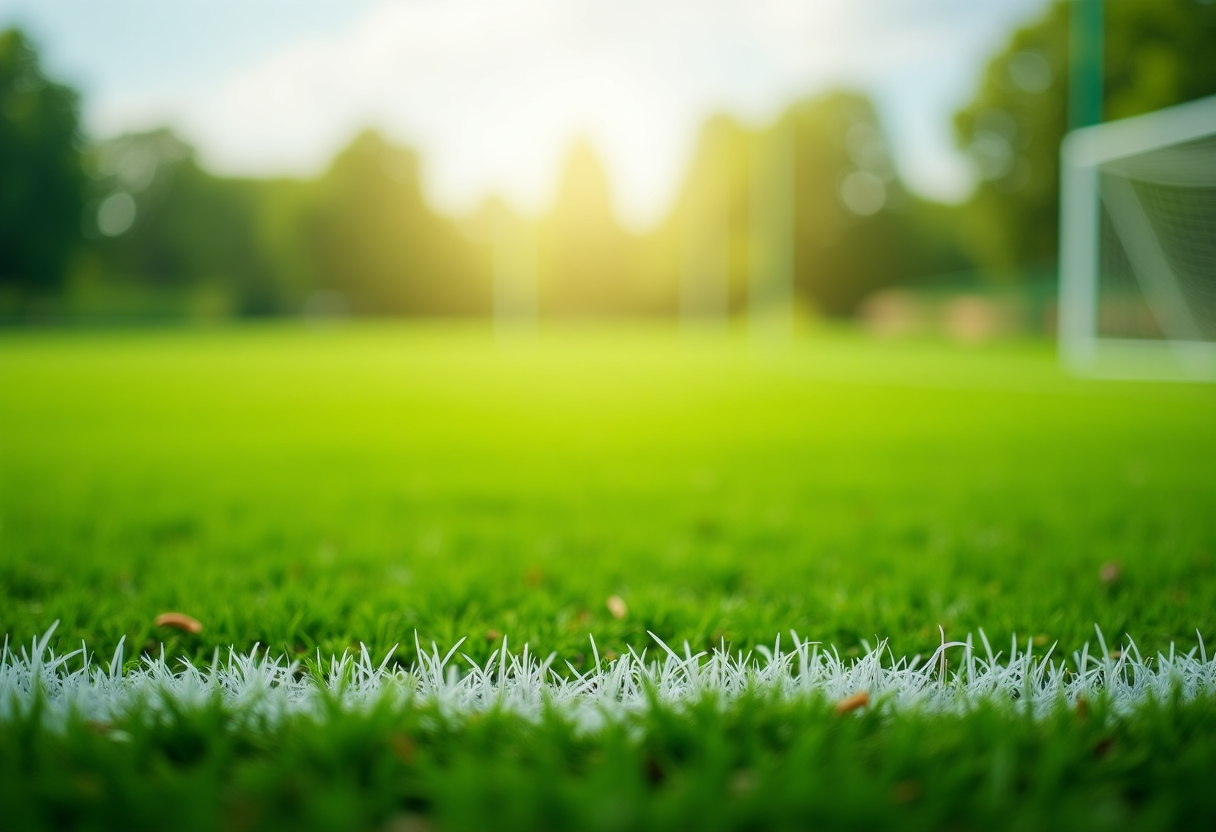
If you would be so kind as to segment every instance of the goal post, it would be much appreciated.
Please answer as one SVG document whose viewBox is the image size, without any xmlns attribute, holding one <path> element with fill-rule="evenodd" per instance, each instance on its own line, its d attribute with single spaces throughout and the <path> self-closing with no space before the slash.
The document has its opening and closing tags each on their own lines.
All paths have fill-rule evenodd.
<svg viewBox="0 0 1216 832">
<path fill-rule="evenodd" d="M 1098 377 L 1216 381 L 1216 96 L 1131 118 L 1078 129 L 1066 135 L 1061 150 L 1060 285 L 1059 343 L 1062 362 L 1076 373 Z"/>
</svg>

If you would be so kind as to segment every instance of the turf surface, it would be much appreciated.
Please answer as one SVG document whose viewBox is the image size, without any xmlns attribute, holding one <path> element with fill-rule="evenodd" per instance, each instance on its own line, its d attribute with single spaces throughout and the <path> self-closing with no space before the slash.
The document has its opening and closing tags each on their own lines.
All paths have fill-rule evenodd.
<svg viewBox="0 0 1216 832">
<path fill-rule="evenodd" d="M 208 659 L 215 647 L 266 645 L 288 654 L 337 653 L 358 642 L 410 664 L 414 633 L 485 659 L 502 636 L 587 666 L 589 632 L 606 654 L 646 645 L 648 629 L 670 642 L 749 648 L 791 628 L 848 653 L 883 636 L 898 655 L 922 652 L 981 627 L 998 643 L 1014 632 L 1072 650 L 1091 639 L 1095 622 L 1109 635 L 1131 634 L 1145 651 L 1216 642 L 1216 388 L 1201 386 L 1085 382 L 1061 376 L 1048 345 L 1006 344 L 965 351 L 932 342 L 870 343 L 846 332 L 805 335 L 786 351 L 749 345 L 743 337 L 683 335 L 661 328 L 569 330 L 504 341 L 481 329 L 381 326 L 320 331 L 275 327 L 204 331 L 4 333 L 0 346 L 0 631 L 23 641 L 58 619 L 57 647 L 108 650 L 123 636 L 137 649 Z M 521 739 L 522 725 L 415 730 L 418 714 L 351 716 L 325 730 L 290 724 L 271 737 L 154 726 L 146 742 L 117 744 L 86 731 L 56 739 L 21 721 L 0 727 L 0 758 L 34 772 L 15 784 L 32 822 L 135 823 L 123 777 L 149 777 L 152 799 L 195 801 L 204 825 L 270 824 L 269 816 L 336 828 L 389 823 L 484 829 L 478 800 L 513 807 L 500 821 L 523 827 L 674 827 L 703 793 L 734 801 L 728 778 L 750 778 L 770 809 L 711 810 L 701 826 L 802 826 L 850 818 L 931 827 L 1068 817 L 1070 826 L 1169 826 L 1211 817 L 1212 805 L 1184 792 L 1212 770 L 1211 703 L 1159 707 L 1131 726 L 1095 719 L 1058 732 L 994 714 L 935 726 L 931 720 L 832 722 L 823 703 L 789 711 L 753 704 L 707 727 L 679 717 L 619 739 L 583 740 L 557 726 Z M 393 730 L 435 752 L 393 757 L 379 775 L 328 777 L 354 759 L 374 769 Z M 82 780 L 83 814 L 56 816 L 55 771 Z M 162 611 L 184 610 L 205 625 L 198 636 L 153 626 Z M 795 773 L 808 775 L 858 780 L 800 793 Z M 900 757 L 896 747 L 926 733 L 944 738 Z M 199 733 L 184 756 L 176 751 L 179 731 Z M 614 594 L 626 603 L 620 619 L 605 604 Z"/>
</svg>

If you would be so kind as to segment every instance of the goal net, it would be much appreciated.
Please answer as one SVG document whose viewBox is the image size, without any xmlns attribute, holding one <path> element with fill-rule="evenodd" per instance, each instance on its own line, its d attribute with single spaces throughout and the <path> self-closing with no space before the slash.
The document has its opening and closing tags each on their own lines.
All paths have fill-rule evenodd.
<svg viewBox="0 0 1216 832">
<path fill-rule="evenodd" d="M 1060 355 L 1069 368 L 1081 374 L 1104 377 L 1216 380 L 1216 97 L 1212 97 L 1133 118 L 1075 130 L 1066 137 L 1061 152 Z"/>
</svg>

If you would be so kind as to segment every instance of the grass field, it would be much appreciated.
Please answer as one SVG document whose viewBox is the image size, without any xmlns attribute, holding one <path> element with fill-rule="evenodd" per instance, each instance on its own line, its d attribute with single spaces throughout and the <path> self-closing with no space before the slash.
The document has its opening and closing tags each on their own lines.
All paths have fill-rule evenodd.
<svg viewBox="0 0 1216 832">
<path fill-rule="evenodd" d="M 1049 344 L 1011 343 L 966 350 L 935 342 L 872 343 L 846 331 L 803 335 L 787 350 L 751 345 L 743 337 L 682 334 L 658 327 L 547 331 L 536 338 L 495 339 L 489 330 L 448 326 L 366 326 L 324 331 L 268 326 L 195 331 L 35 332 L 0 334 L 0 632 L 23 644 L 59 620 L 52 644 L 61 653 L 85 643 L 106 656 L 124 636 L 130 651 L 209 662 L 215 648 L 248 652 L 257 642 L 288 658 L 338 654 L 359 644 L 406 667 L 417 661 L 413 635 L 485 662 L 506 637 L 583 672 L 592 664 L 589 634 L 605 657 L 664 642 L 747 651 L 793 629 L 851 658 L 885 637 L 894 656 L 931 653 L 940 642 L 979 631 L 1005 646 L 1013 633 L 1068 653 L 1093 640 L 1095 623 L 1114 641 L 1128 633 L 1146 653 L 1216 641 L 1216 387 L 1086 382 L 1061 375 Z M 0 720 L 0 803 L 17 826 L 240 828 L 810 828 L 815 826 L 1165 828 L 1215 824 L 1216 699 L 1148 701 L 1130 717 L 1111 714 L 1100 701 L 1084 719 L 1068 708 L 1032 719 L 997 704 L 965 716 L 865 711 L 841 720 L 824 697 L 779 702 L 756 693 L 728 707 L 663 708 L 588 736 L 553 715 L 536 725 L 503 712 L 468 721 L 400 704 L 298 717 L 262 729 L 239 722 L 221 704 L 51 731 L 27 710 Z M 164 610 L 184 611 L 204 624 L 197 636 L 153 624 Z"/>
</svg>

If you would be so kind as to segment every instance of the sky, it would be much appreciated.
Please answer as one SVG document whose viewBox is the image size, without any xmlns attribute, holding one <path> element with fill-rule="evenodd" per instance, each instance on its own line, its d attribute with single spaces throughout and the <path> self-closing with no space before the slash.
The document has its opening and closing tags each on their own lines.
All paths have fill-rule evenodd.
<svg viewBox="0 0 1216 832">
<path fill-rule="evenodd" d="M 0 0 L 0 26 L 19 25 L 35 40 L 48 73 L 82 91 L 85 127 L 94 138 L 170 125 L 197 148 L 202 162 L 217 174 L 315 176 L 359 130 L 371 126 L 420 152 L 426 193 L 438 209 L 457 215 L 471 211 L 493 192 L 524 212 L 537 213 L 549 203 L 566 150 L 577 136 L 595 145 L 611 177 L 617 213 L 631 227 L 643 228 L 659 219 L 670 205 L 703 122 L 712 113 L 727 113 L 761 126 L 797 99 L 840 87 L 867 92 L 875 100 L 904 182 L 921 195 L 944 200 L 963 199 L 973 183 L 972 172 L 953 144 L 952 115 L 972 98 L 987 61 L 1004 47 L 1013 29 L 1040 16 L 1048 0 L 172 0 Z"/>
</svg>

